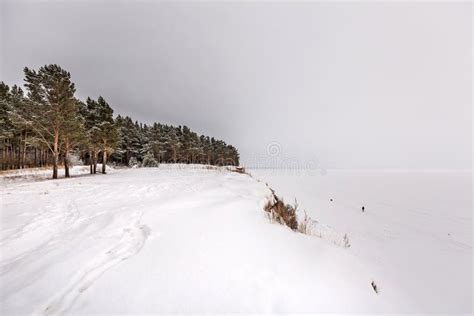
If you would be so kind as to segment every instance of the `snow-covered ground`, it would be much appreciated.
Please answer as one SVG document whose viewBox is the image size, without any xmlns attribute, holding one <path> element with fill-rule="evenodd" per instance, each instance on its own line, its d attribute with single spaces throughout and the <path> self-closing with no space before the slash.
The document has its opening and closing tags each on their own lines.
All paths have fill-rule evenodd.
<svg viewBox="0 0 474 316">
<path fill-rule="evenodd" d="M 51 178 L 52 176 L 52 171 L 51 167 L 43 167 L 39 168 L 30 168 L 26 169 L 12 170 L 0 171 L 0 181 L 4 183 L 13 182 L 35 181 L 39 181 Z M 73 176 L 85 175 L 89 173 L 89 166 L 75 166 L 70 169 L 70 175 Z M 64 177 L 64 168 L 59 168 L 59 178 Z M 100 170 L 101 164 L 99 164 L 97 170 L 101 171 Z"/>
<path fill-rule="evenodd" d="M 0 257 L 0 314 L 120 313 L 192 312 L 203 313 L 234 312 L 401 312 L 406 311 L 470 313 L 472 294 L 471 284 L 472 226 L 470 180 L 465 174 L 389 175 L 358 175 L 297 176 L 271 172 L 252 171 L 254 178 L 222 169 L 210 170 L 194 167 L 162 166 L 158 168 L 112 170 L 106 175 L 87 175 L 87 168 L 76 167 L 74 173 L 85 175 L 53 181 L 30 176 L 5 179 L 1 180 Z M 283 226 L 269 222 L 262 208 L 270 193 L 269 189 L 255 178 L 262 178 L 290 202 L 294 195 L 311 216 L 338 233 L 348 233 L 351 248 L 338 247 L 329 239 L 295 233 Z M 381 291 L 376 295 L 370 283 L 374 281 Z M 360 211 L 361 205 L 366 205 L 366 213 Z"/>
<path fill-rule="evenodd" d="M 327 225 L 336 231 L 347 233 L 351 244 L 348 252 L 369 271 L 380 291 L 379 295 L 395 306 L 395 312 L 411 312 L 459 314 L 471 314 L 473 298 L 472 285 L 472 238 L 473 234 L 472 217 L 472 173 L 468 171 L 342 171 L 331 170 L 321 173 L 316 170 L 261 170 L 249 170 L 254 177 L 268 183 L 290 203 L 297 197 L 299 206 L 313 218 Z"/>
</svg>

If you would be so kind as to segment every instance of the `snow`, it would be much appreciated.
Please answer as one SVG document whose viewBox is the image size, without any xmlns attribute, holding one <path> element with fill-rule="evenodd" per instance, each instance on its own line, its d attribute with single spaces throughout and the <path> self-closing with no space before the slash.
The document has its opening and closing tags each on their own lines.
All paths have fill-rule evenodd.
<svg viewBox="0 0 474 316">
<path fill-rule="evenodd" d="M 187 312 L 204 313 L 237 312 L 376 312 L 429 311 L 466 313 L 470 311 L 472 235 L 470 200 L 466 187 L 470 183 L 464 174 L 443 174 L 424 177 L 375 175 L 347 176 L 296 176 L 272 172 L 252 171 L 254 177 L 225 170 L 194 166 L 161 166 L 157 168 L 111 169 L 108 174 L 87 175 L 88 168 L 76 167 L 73 178 L 53 181 L 30 175 L 10 178 L 4 173 L 1 180 L 0 255 L 0 314 L 54 314 L 71 313 L 94 314 Z M 328 237 L 307 236 L 270 222 L 262 208 L 271 194 L 269 188 L 256 178 L 266 181 L 289 202 L 295 194 L 301 207 L 323 226 L 338 236 L 347 233 L 351 248 L 339 247 Z M 372 280 L 381 289 L 378 295 L 372 290 Z M 366 207 L 366 213 L 359 212 L 362 202 Z"/>
<path fill-rule="evenodd" d="M 114 170 L 108 175 L 85 176 L 55 181 L 13 181 L 2 184 L 1 241 L 1 255 L 0 270 L 2 314 L 27 313 L 53 314 L 66 312 L 81 313 L 212 312 L 331 311 L 378 311 L 387 305 L 370 287 L 370 274 L 343 249 L 309 236 L 295 233 L 285 227 L 270 223 L 261 208 L 270 193 L 265 185 L 245 175 L 221 170 L 166 168 Z"/>
<path fill-rule="evenodd" d="M 33 168 L 13 170 L 0 171 L 0 181 L 5 183 L 6 182 L 32 181 L 36 181 L 48 179 L 52 177 L 52 171 L 51 167 L 39 167 L 37 168 Z M 70 175 L 73 176 L 84 175 L 90 172 L 89 166 L 75 166 L 70 168 Z M 59 168 L 59 178 L 64 177 L 64 168 Z M 101 164 L 97 165 L 97 170 L 101 171 Z M 110 168 L 109 166 L 106 168 Z"/>
<path fill-rule="evenodd" d="M 394 312 L 407 312 L 461 314 L 471 314 L 473 297 L 472 286 L 472 238 L 473 234 L 472 217 L 472 171 L 421 171 L 411 170 L 393 171 L 329 170 L 325 173 L 314 170 L 249 170 L 254 177 L 269 183 L 287 202 L 297 198 L 300 209 L 305 210 L 308 215 L 341 234 L 346 232 L 352 245 L 347 251 L 369 270 L 382 296 L 396 307 Z"/>
</svg>

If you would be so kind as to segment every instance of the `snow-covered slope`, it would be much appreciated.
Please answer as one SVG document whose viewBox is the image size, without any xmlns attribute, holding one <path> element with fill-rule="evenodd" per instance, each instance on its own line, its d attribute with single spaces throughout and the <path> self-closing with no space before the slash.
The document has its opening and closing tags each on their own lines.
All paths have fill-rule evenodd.
<svg viewBox="0 0 474 316">
<path fill-rule="evenodd" d="M 346 171 L 328 170 L 326 174 L 315 170 L 261 170 L 249 170 L 255 177 L 267 182 L 281 195 L 289 201 L 297 197 L 300 208 L 306 210 L 308 214 L 336 231 L 348 234 L 352 246 L 347 251 L 367 268 L 380 290 L 379 295 L 394 304 L 396 312 L 443 313 L 450 315 L 471 314 L 473 298 L 472 285 L 472 239 L 473 233 L 472 218 L 472 172 L 468 171 Z"/>
<path fill-rule="evenodd" d="M 375 273 L 363 265 L 352 252 L 316 237 L 296 233 L 283 226 L 270 223 L 261 209 L 270 192 L 265 185 L 246 175 L 221 170 L 160 168 L 116 170 L 107 175 L 84 176 L 54 181 L 5 181 L 1 183 L 0 278 L 0 315 L 31 313 L 50 314 L 69 312 L 78 313 L 232 312 L 355 312 L 390 311 L 394 308 L 384 295 L 377 295 L 370 286 Z"/>
</svg>

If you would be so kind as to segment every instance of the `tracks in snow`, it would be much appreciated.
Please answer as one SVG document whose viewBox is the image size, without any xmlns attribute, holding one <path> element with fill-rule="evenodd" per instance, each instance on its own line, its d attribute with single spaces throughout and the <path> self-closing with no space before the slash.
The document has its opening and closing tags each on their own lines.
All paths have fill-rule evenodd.
<svg viewBox="0 0 474 316">
<path fill-rule="evenodd" d="M 55 268 L 61 271 L 61 262 L 55 261 L 60 253 L 72 253 L 84 251 L 90 255 L 72 263 L 77 269 L 65 268 L 73 273 L 66 275 L 58 275 L 59 278 L 66 278 L 58 288 L 52 290 L 49 298 L 45 297 L 38 302 L 36 313 L 45 315 L 65 313 L 74 303 L 81 294 L 85 291 L 104 273 L 121 262 L 135 255 L 141 250 L 150 234 L 150 228 L 140 222 L 144 211 L 134 211 L 123 205 L 123 201 L 111 201 L 104 197 L 110 207 L 100 211 L 104 204 L 103 199 L 88 199 L 82 194 L 63 196 L 53 191 L 51 201 L 36 210 L 34 205 L 29 205 L 21 215 L 30 218 L 22 225 L 3 234 L 0 243 L 2 250 L 0 258 L 0 282 L 4 287 L 0 294 L 1 301 L 7 299 L 10 293 L 14 293 L 36 282 L 51 262 L 59 267 Z M 19 271 L 26 276 L 20 282 L 14 282 L 14 276 Z"/>
<path fill-rule="evenodd" d="M 144 245 L 150 233 L 150 229 L 145 225 L 140 225 L 140 219 L 143 213 L 139 213 L 138 218 L 132 226 L 123 229 L 122 235 L 118 243 L 109 249 L 93 258 L 81 269 L 73 276 L 69 284 L 58 292 L 53 299 L 46 304 L 39 312 L 46 315 L 65 313 L 73 304 L 78 297 L 86 290 L 107 270 L 121 262 L 138 253 Z"/>
</svg>

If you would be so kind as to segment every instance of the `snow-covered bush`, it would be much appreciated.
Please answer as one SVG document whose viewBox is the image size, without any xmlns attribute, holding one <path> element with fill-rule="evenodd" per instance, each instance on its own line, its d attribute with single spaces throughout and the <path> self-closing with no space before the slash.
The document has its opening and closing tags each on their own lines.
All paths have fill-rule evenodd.
<svg viewBox="0 0 474 316">
<path fill-rule="evenodd" d="M 143 158 L 142 167 L 158 167 L 159 165 L 159 164 L 152 153 L 148 152 Z"/>
<path fill-rule="evenodd" d="M 132 168 L 136 168 L 140 167 L 140 165 L 138 161 L 135 157 L 131 157 L 129 161 L 129 167 Z"/>
<path fill-rule="evenodd" d="M 83 165 L 81 160 L 78 154 L 74 153 L 70 153 L 68 159 L 69 157 L 69 165 L 70 167 L 75 166 Z"/>
</svg>

